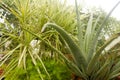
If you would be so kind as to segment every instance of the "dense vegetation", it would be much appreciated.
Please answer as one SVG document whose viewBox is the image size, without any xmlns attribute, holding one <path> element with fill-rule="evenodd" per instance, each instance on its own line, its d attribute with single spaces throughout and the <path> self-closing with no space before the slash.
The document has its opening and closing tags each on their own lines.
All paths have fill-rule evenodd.
<svg viewBox="0 0 120 80">
<path fill-rule="evenodd" d="M 63 80 L 69 80 L 72 78 L 75 80 L 76 77 L 83 80 L 105 80 L 114 79 L 120 75 L 119 70 L 120 72 L 119 51 L 119 46 L 114 46 L 108 51 L 105 50 L 109 45 L 112 41 L 119 37 L 120 27 L 119 29 L 120 23 L 115 18 L 109 17 L 113 10 L 107 15 L 104 11 L 98 10 L 91 11 L 86 13 L 82 11 L 82 7 L 77 5 L 77 0 L 76 1 L 76 7 L 72 6 L 66 4 L 66 2 L 62 3 L 58 0 L 12 0 L 14 1 L 8 0 L 3 0 L 0 2 L 1 12 L 1 18 L 5 21 L 0 23 L 0 52 L 1 56 L 0 61 L 0 70 L 1 72 L 0 79 L 4 78 L 6 80 Z M 105 39 L 107 35 L 108 39 Z"/>
</svg>

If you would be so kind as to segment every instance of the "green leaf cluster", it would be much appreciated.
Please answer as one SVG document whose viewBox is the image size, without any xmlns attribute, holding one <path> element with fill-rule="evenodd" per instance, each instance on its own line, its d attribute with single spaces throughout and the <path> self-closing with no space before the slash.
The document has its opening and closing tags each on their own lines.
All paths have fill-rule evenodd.
<svg viewBox="0 0 120 80">
<path fill-rule="evenodd" d="M 117 3 L 106 17 L 100 25 L 99 28 L 97 25 L 100 17 L 98 17 L 94 23 L 93 25 L 93 13 L 91 13 L 91 15 L 89 19 L 85 33 L 83 35 L 83 27 L 81 26 L 80 25 L 79 13 L 77 4 L 77 0 L 75 1 L 76 5 L 76 9 L 78 28 L 78 43 L 75 42 L 65 30 L 56 24 L 54 23 L 46 23 L 43 28 L 42 31 L 43 33 L 47 27 L 51 27 L 53 28 L 62 36 L 71 52 L 71 56 L 73 57 L 73 61 L 68 60 L 61 54 L 64 59 L 65 59 L 66 63 L 73 72 L 82 79 L 85 80 L 108 80 L 112 79 L 116 77 L 120 74 L 120 69 L 118 68 L 119 62 L 120 61 L 116 61 L 116 57 L 111 58 L 108 56 L 104 56 L 108 53 L 106 52 L 104 52 L 106 46 L 107 46 L 115 39 L 119 36 L 119 34 L 115 34 L 108 40 L 99 48 L 96 48 L 98 43 L 99 36 L 103 29 L 106 22 L 110 15 L 113 11 L 118 5 L 120 2 Z M 112 54 L 111 52 L 110 56 Z"/>
</svg>

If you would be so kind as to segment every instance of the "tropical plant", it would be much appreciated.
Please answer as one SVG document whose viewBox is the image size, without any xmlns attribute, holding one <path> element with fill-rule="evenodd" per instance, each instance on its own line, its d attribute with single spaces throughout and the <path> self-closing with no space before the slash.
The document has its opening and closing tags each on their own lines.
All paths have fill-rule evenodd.
<svg viewBox="0 0 120 80">
<path fill-rule="evenodd" d="M 14 26 L 11 25 L 10 21 L 6 20 L 5 21 L 6 24 L 3 24 L 0 26 L 2 35 L 1 39 L 0 48 L 4 48 L 3 49 L 0 53 L 4 53 L 4 57 L 1 58 L 0 63 L 0 67 L 5 65 L 4 70 L 5 68 L 3 75 L 2 73 L 1 78 L 6 77 L 6 79 L 10 80 L 23 78 L 28 80 L 33 79 L 33 77 L 36 77 L 36 80 L 39 79 L 43 80 L 45 75 L 42 74 L 42 71 L 48 76 L 49 80 L 51 75 L 50 76 L 48 69 L 46 69 L 44 62 L 40 55 L 41 51 L 43 51 L 43 53 L 52 53 L 53 49 L 57 53 L 64 58 L 66 63 L 69 67 L 74 73 L 75 74 L 83 79 L 88 80 L 104 80 L 111 79 L 119 75 L 119 66 L 120 62 L 113 57 L 109 56 L 106 56 L 107 52 L 104 52 L 104 48 L 113 40 L 118 36 L 120 35 L 116 34 L 111 38 L 102 46 L 98 49 L 99 48 L 96 49 L 100 32 L 104 26 L 104 25 L 110 14 L 107 16 L 99 28 L 96 26 L 99 20 L 99 16 L 98 18 L 94 23 L 92 26 L 93 22 L 93 14 L 91 14 L 88 24 L 88 25 L 85 31 L 83 31 L 82 26 L 79 26 L 81 24 L 79 20 L 79 13 L 77 9 L 76 9 L 78 25 L 78 38 L 77 41 L 73 41 L 73 40 L 68 33 L 68 32 L 74 34 L 75 22 L 74 17 L 74 13 L 73 15 L 71 10 L 70 12 L 68 8 L 64 7 L 67 5 L 60 5 L 53 0 L 26 0 L 22 1 L 18 0 L 14 0 L 10 5 L 8 0 L 3 0 L 1 6 L 3 9 L 8 11 L 14 18 L 13 23 Z M 72 55 L 72 60 L 67 59 L 61 51 L 60 52 L 61 48 L 64 49 L 62 42 L 60 42 L 60 35 L 62 36 L 61 39 L 65 41 L 65 43 L 70 50 Z M 52 27 L 56 29 L 56 32 L 54 29 L 50 30 L 44 31 L 48 26 Z M 31 42 L 35 40 L 39 43 L 33 46 L 32 47 Z M 10 42 L 10 46 L 9 44 L 7 49 L 5 46 L 6 42 L 7 43 Z M 36 75 L 37 76 L 33 76 L 31 69 L 34 69 L 32 70 Z M 40 33 L 42 28 L 44 32 Z M 7 6 L 4 1 L 7 1 Z M 45 23 L 47 22 L 53 22 L 51 23 Z M 16 73 L 13 76 L 12 73 Z M 78 42 L 78 45 L 75 43 Z M 41 47 L 43 48 L 45 49 L 41 49 Z M 41 70 L 41 66 L 42 68 L 43 70 Z M 62 26 L 64 27 L 59 27 Z"/>
<path fill-rule="evenodd" d="M 92 10 L 93 15 L 93 25 L 96 21 L 96 19 L 100 14 L 99 22 L 98 20 L 97 26 L 101 26 L 100 25 L 105 17 L 107 16 L 107 13 L 102 9 L 93 7 L 92 9 L 91 8 L 89 9 L 85 12 L 82 12 L 81 10 L 80 16 L 81 24 L 82 22 L 81 26 L 83 26 L 84 32 L 85 32 L 87 25 L 88 20 L 89 22 L 89 17 L 91 16 L 91 12 Z M 119 22 L 120 21 L 115 18 L 110 16 L 108 20 L 106 22 L 103 29 L 102 28 L 102 33 L 100 33 L 101 37 L 99 38 L 105 38 L 106 39 L 113 34 L 118 33 L 120 32 L 120 30 L 118 26 L 120 26 Z"/>
<path fill-rule="evenodd" d="M 115 39 L 119 36 L 120 36 L 119 34 L 115 34 L 111 36 L 111 38 L 104 43 L 100 48 L 96 48 L 98 43 L 99 43 L 98 40 L 99 36 L 102 31 L 101 31 L 104 27 L 105 23 L 114 9 L 115 9 L 120 2 L 120 0 L 106 17 L 102 23 L 101 22 L 101 26 L 97 28 L 97 25 L 98 22 L 100 17 L 97 18 L 95 23 L 93 25 L 93 14 L 91 13 L 90 19 L 89 19 L 87 28 L 86 29 L 85 34 L 83 34 L 83 27 L 79 25 L 81 24 L 79 18 L 79 14 L 77 4 L 77 0 L 76 3 L 76 11 L 77 15 L 78 31 L 78 43 L 75 42 L 65 30 L 61 27 L 54 23 L 46 23 L 43 28 L 42 31 L 43 32 L 45 32 L 45 30 L 47 27 L 51 27 L 55 29 L 62 37 L 65 41 L 68 47 L 73 58 L 73 60 L 72 61 L 68 59 L 58 50 L 49 44 L 45 41 L 39 36 L 34 33 L 33 33 L 28 30 L 24 28 L 24 30 L 28 32 L 37 37 L 52 48 L 54 50 L 58 53 L 65 59 L 66 63 L 71 70 L 78 76 L 82 79 L 85 80 L 108 80 L 113 79 L 119 75 L 120 75 L 120 67 L 119 69 L 120 64 L 119 60 L 114 57 L 110 56 L 111 54 L 108 55 L 108 52 L 105 52 L 104 50 L 107 45 L 108 45 Z M 97 29 L 96 31 L 96 27 Z"/>
<path fill-rule="evenodd" d="M 43 0 L 45 1 L 39 0 L 41 1 L 33 0 L 35 1 L 31 1 L 30 6 L 28 9 L 31 9 L 32 12 L 30 16 L 29 14 L 27 18 L 30 18 L 25 20 L 27 21 L 26 22 L 31 22 L 28 24 L 34 27 L 32 30 L 34 29 L 34 31 L 32 32 L 38 33 L 40 32 L 42 27 L 45 23 L 49 21 L 50 22 L 54 22 L 62 26 L 64 26 L 63 28 L 68 32 L 72 33 L 70 34 L 75 34 L 75 32 L 74 31 L 76 26 L 74 16 L 75 18 L 75 13 L 73 11 L 72 7 L 68 6 L 66 6 L 65 1 L 63 5 L 59 0 L 56 1 L 52 0 Z M 19 24 L 21 24 L 20 21 L 21 20 L 17 17 L 22 17 L 20 13 L 15 14 L 17 13 L 14 12 L 21 11 L 21 7 L 16 1 L 18 0 L 14 0 L 13 2 L 6 0 L 1 2 L 4 2 L 1 4 L 1 8 L 4 9 L 5 13 L 6 11 L 10 14 L 6 16 L 7 21 L 15 26 L 14 28 L 18 29 L 18 33 L 20 33 L 20 30 L 22 30 Z M 53 30 L 51 30 L 42 34 L 41 35 L 45 40 L 49 42 L 56 47 L 65 51 L 63 47 L 63 45 L 61 45 L 61 42 L 59 38 L 60 38 L 58 34 L 58 33 Z M 45 45 L 41 41 L 42 48 L 40 49 L 44 49 L 42 51 L 43 54 L 45 49 L 46 50 L 51 53 L 51 50 Z M 9 9 L 10 7 L 12 10 L 12 11 Z M 42 5 L 37 5 L 40 4 Z M 24 3 L 23 1 L 22 3 Z M 26 12 L 25 14 L 27 14 Z M 58 17 L 59 15 L 59 19 Z M 30 20 L 28 21 L 26 20 Z"/>
<path fill-rule="evenodd" d="M 65 4 L 62 4 L 57 1 L 49 0 L 24 0 L 25 1 L 17 0 L 13 0 L 12 2 L 7 0 L 2 0 L 0 6 L 1 8 L 5 10 L 3 11 L 9 13 L 9 15 L 3 13 L 3 15 L 7 15 L 5 19 L 4 18 L 4 23 L 1 23 L 0 28 L 1 37 L 0 38 L 0 53 L 4 55 L 0 60 L 0 67 L 3 67 L 4 65 L 4 71 L 2 75 L 0 75 L 0 79 L 2 79 L 4 77 L 9 80 L 17 79 L 16 80 L 24 77 L 25 80 L 30 80 L 31 76 L 31 75 L 28 74 L 31 73 L 32 70 L 27 69 L 31 66 L 28 65 L 33 65 L 32 66 L 34 70 L 32 71 L 37 75 L 33 77 L 37 77 L 39 80 L 43 80 L 45 78 L 42 74 L 42 73 L 50 79 L 51 79 L 51 76 L 45 66 L 43 60 L 46 58 L 42 55 L 47 54 L 44 56 L 52 55 L 57 58 L 57 56 L 55 56 L 49 47 L 40 40 L 36 39 L 38 38 L 34 36 L 28 32 L 25 31 L 24 28 L 42 37 L 42 39 L 47 41 L 47 43 L 52 45 L 60 50 L 62 47 L 59 35 L 55 30 L 51 30 L 45 33 L 41 33 L 42 26 L 47 22 L 53 22 L 63 24 L 60 26 L 66 26 L 62 28 L 64 28 L 67 30 L 72 34 L 75 26 L 74 21 L 74 13 L 72 12 L 72 8 L 70 11 L 68 8 Z M 60 17 L 58 20 L 58 16 Z M 13 72 L 14 73 L 16 74 L 13 75 Z M 12 17 L 12 21 L 11 19 Z M 42 71 L 41 69 L 42 67 Z"/>
</svg>

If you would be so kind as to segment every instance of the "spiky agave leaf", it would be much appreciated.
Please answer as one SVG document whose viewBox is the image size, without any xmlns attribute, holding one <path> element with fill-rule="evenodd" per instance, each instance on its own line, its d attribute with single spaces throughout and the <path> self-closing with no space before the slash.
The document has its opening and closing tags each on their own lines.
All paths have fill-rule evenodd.
<svg viewBox="0 0 120 80">
<path fill-rule="evenodd" d="M 103 21 L 103 22 L 99 28 L 98 29 L 95 36 L 94 35 L 93 41 L 91 45 L 94 46 L 91 48 L 94 48 L 90 50 L 92 50 L 93 53 L 95 53 L 95 54 L 91 59 L 89 62 L 87 70 L 88 68 L 89 72 L 90 73 L 91 73 L 93 69 L 93 65 L 95 64 L 94 61 L 97 61 L 101 53 L 101 52 L 99 49 L 100 52 L 93 52 L 95 51 L 93 49 L 97 49 L 96 48 L 98 40 L 98 38 L 102 29 L 103 29 L 106 22 L 111 14 L 114 10 L 120 3 L 120 0 L 113 8 L 106 17 Z M 104 48 L 101 48 L 102 51 L 111 41 L 109 41 L 107 45 L 105 43 Z"/>
<path fill-rule="evenodd" d="M 71 53 L 73 56 L 75 61 L 79 68 L 84 67 L 86 67 L 86 62 L 87 64 L 85 56 L 83 54 L 78 46 L 72 39 L 64 29 L 63 29 L 59 26 L 55 24 L 51 23 L 46 23 L 43 28 L 42 31 L 42 32 L 48 27 L 52 27 L 58 31 L 65 40 L 72 53 Z"/>
</svg>

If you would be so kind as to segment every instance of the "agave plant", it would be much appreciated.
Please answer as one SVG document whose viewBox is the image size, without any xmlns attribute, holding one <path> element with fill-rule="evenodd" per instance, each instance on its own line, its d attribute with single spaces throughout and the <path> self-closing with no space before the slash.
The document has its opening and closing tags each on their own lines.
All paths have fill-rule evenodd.
<svg viewBox="0 0 120 80">
<path fill-rule="evenodd" d="M 115 39 L 119 36 L 120 36 L 119 34 L 115 34 L 110 37 L 100 48 L 97 48 L 99 42 L 98 41 L 99 36 L 103 29 L 106 22 L 110 15 L 120 2 L 120 1 L 116 4 L 109 14 L 108 14 L 99 27 L 97 25 L 98 22 L 100 17 L 97 18 L 94 24 L 93 23 L 93 16 L 92 12 L 91 15 L 89 19 L 85 33 L 83 33 L 83 27 L 79 25 L 83 23 L 80 23 L 79 14 L 77 3 L 77 0 L 76 3 L 76 11 L 77 15 L 78 31 L 78 40 L 77 42 L 72 39 L 68 32 L 67 32 L 60 26 L 54 23 L 46 23 L 43 28 L 42 31 L 43 32 L 45 32 L 46 28 L 51 27 L 55 29 L 62 37 L 64 40 L 66 44 L 66 45 L 70 51 L 71 54 L 73 59 L 71 60 L 70 60 L 63 55 L 60 51 L 53 46 L 49 44 L 45 41 L 39 36 L 37 34 L 33 33 L 28 30 L 24 28 L 24 30 L 30 33 L 36 37 L 41 40 L 50 47 L 62 56 L 64 59 L 69 68 L 73 71 L 75 75 L 80 77 L 80 79 L 85 80 L 108 80 L 113 79 L 118 76 L 120 75 L 120 67 L 119 69 L 120 63 L 118 58 L 111 56 L 113 54 L 108 54 L 108 52 L 104 51 L 107 46 Z"/>
</svg>

